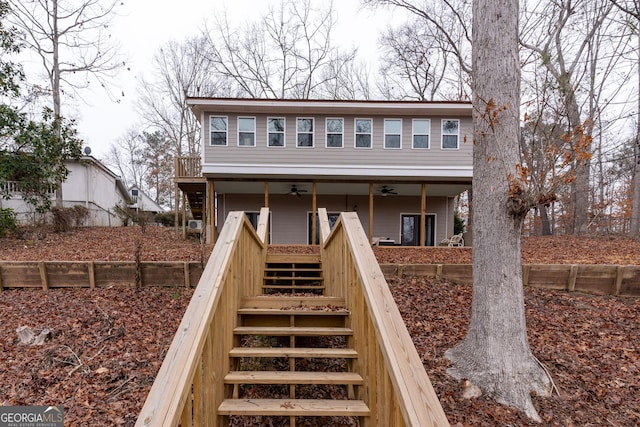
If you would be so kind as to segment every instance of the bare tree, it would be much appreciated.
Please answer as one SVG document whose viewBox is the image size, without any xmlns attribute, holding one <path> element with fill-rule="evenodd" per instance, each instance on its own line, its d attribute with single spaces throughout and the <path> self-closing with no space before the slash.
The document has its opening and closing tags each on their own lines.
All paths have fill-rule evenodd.
<svg viewBox="0 0 640 427">
<path fill-rule="evenodd" d="M 521 188 L 526 185 L 519 167 L 519 148 L 520 62 L 518 44 L 518 0 L 473 0 L 473 67 L 474 157 L 473 296 L 471 322 L 466 336 L 462 342 L 444 354 L 452 363 L 449 373 L 457 378 L 464 378 L 501 403 L 519 408 L 531 418 L 541 421 L 531 400 L 532 391 L 541 397 L 550 393 L 550 379 L 532 354 L 527 340 L 523 291 L 520 236 L 523 220 L 528 209 L 520 201 Z"/>
<path fill-rule="evenodd" d="M 526 17 L 521 36 L 521 43 L 524 47 L 537 55 L 537 59 L 553 76 L 556 88 L 563 100 L 567 124 L 566 135 L 570 137 L 572 146 L 584 154 L 575 157 L 571 205 L 571 233 L 583 233 L 587 231 L 589 206 L 591 157 L 590 146 L 594 119 L 587 108 L 581 108 L 580 92 L 584 87 L 581 83 L 586 77 L 589 46 L 607 18 L 613 7 L 609 0 L 588 1 L 584 0 L 562 0 L 537 3 L 531 10 L 526 11 Z"/>
<path fill-rule="evenodd" d="M 629 27 L 634 28 L 639 45 L 637 50 L 638 54 L 636 66 L 639 89 L 636 123 L 637 128 L 636 132 L 636 136 L 633 142 L 634 152 L 633 183 L 633 196 L 631 214 L 630 235 L 640 237 L 640 0 L 611 0 L 614 5 L 630 17 L 635 22 Z"/>
<path fill-rule="evenodd" d="M 8 0 L 12 9 L 13 21 L 25 34 L 24 42 L 25 46 L 39 56 L 41 64 L 47 75 L 52 102 L 54 117 L 61 117 L 62 93 L 69 94 L 87 87 L 93 79 L 105 88 L 108 81 L 124 63 L 109 32 L 109 26 L 115 16 L 115 10 L 121 0 L 84 0 L 75 4 L 59 0 Z M 56 196 L 56 206 L 62 206 L 62 187 L 58 185 Z"/>
<path fill-rule="evenodd" d="M 388 99 L 416 99 L 422 101 L 433 101 L 438 93 L 448 70 L 448 56 L 444 54 L 439 44 L 420 21 L 414 21 L 397 29 L 390 29 L 380 38 L 380 43 L 383 47 L 385 61 L 380 68 L 382 81 L 380 85 L 384 97 Z"/>
<path fill-rule="evenodd" d="M 460 70 L 468 75 L 472 72 L 470 59 L 471 45 L 471 17 L 470 2 L 466 0 L 443 0 L 428 2 L 417 0 L 362 0 L 363 4 L 373 6 L 389 6 L 401 8 L 423 21 L 429 33 L 439 44 L 444 53 L 458 61 Z"/>
<path fill-rule="evenodd" d="M 158 50 L 153 57 L 153 67 L 150 75 L 144 77 L 139 90 L 138 111 L 148 128 L 160 130 L 172 144 L 172 150 L 175 155 L 197 155 L 200 151 L 199 126 L 196 118 L 191 112 L 186 102 L 187 95 L 194 96 L 228 95 L 228 89 L 224 85 L 224 81 L 213 78 L 213 71 L 204 54 L 206 42 L 202 37 L 194 37 L 181 42 L 171 41 Z"/>
<path fill-rule="evenodd" d="M 342 51 L 333 46 L 332 33 L 336 22 L 332 2 L 324 3 L 325 8 L 315 8 L 311 0 L 283 0 L 277 8 L 272 8 L 260 22 L 250 24 L 244 28 L 231 28 L 225 17 L 221 17 L 205 35 L 209 41 L 208 55 L 217 76 L 234 80 L 234 89 L 232 95 L 241 97 L 309 99 L 335 93 L 336 81 L 350 78 L 344 74 L 355 69 L 349 65 L 355 58 L 355 50 Z M 367 81 L 362 78 L 359 83 Z M 339 96 L 346 95 L 342 91 Z"/>
<path fill-rule="evenodd" d="M 118 139 L 116 143 L 112 144 L 107 155 L 106 163 L 116 169 L 127 187 L 135 185 L 141 188 L 145 188 L 143 181 L 147 173 L 148 165 L 146 160 L 147 153 L 144 136 L 139 132 L 138 128 L 134 126 L 129 129 Z"/>
</svg>

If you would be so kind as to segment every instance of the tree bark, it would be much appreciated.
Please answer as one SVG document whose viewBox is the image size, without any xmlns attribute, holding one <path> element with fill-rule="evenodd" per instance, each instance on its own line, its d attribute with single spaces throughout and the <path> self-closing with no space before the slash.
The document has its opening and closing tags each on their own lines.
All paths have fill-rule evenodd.
<svg viewBox="0 0 640 427">
<path fill-rule="evenodd" d="M 524 183 L 518 177 L 519 141 L 520 66 L 518 48 L 518 26 L 519 2 L 512 0 L 473 0 L 473 53 L 474 171 L 473 183 L 474 199 L 473 232 L 473 297 L 471 322 L 466 336 L 462 342 L 444 354 L 453 363 L 448 373 L 456 378 L 469 380 L 485 393 L 500 403 L 518 408 L 535 421 L 540 419 L 529 395 L 533 390 L 538 395 L 547 395 L 550 390 L 550 380 L 530 351 L 526 331 L 522 275 L 520 234 L 526 212 L 518 202 L 518 186 Z"/>
<path fill-rule="evenodd" d="M 633 182 L 633 195 L 630 229 L 631 236 L 640 238 L 640 93 L 638 99 L 638 106 L 637 131 L 634 143 L 634 159 Z M 639 86 L 640 84 L 640 47 L 638 48 L 639 55 L 637 67 Z M 640 44 L 640 30 L 637 35 L 639 44 Z"/>
</svg>

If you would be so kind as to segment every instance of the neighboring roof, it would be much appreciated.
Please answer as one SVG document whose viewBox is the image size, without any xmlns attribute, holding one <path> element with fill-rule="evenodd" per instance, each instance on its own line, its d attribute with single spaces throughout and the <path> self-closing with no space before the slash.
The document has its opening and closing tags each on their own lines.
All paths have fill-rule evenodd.
<svg viewBox="0 0 640 427">
<path fill-rule="evenodd" d="M 307 99 L 303 100 L 281 99 L 222 98 L 187 97 L 187 102 L 196 116 L 206 111 L 223 111 L 231 113 L 272 113 L 276 111 L 280 113 L 303 114 L 371 114 L 380 115 L 384 114 L 407 115 L 444 115 L 465 116 L 472 117 L 472 103 L 465 101 L 399 101 L 377 100 L 327 100 Z"/>
<path fill-rule="evenodd" d="M 137 208 L 139 207 L 144 209 L 144 211 L 155 212 L 163 212 L 166 210 L 158 204 L 141 189 L 136 185 L 129 186 L 128 193 L 131 198 L 131 190 L 135 189 L 138 190 L 138 198 L 136 202 L 129 206 L 131 208 Z M 138 202 L 141 196 L 143 197 L 143 201 L 142 206 L 138 206 Z"/>
</svg>

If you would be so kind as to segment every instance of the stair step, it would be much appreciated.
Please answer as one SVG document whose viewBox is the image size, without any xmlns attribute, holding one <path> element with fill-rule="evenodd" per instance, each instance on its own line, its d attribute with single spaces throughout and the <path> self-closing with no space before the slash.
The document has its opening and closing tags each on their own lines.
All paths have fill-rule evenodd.
<svg viewBox="0 0 640 427">
<path fill-rule="evenodd" d="M 319 264 L 321 260 L 320 254 L 267 254 L 266 264 Z"/>
<path fill-rule="evenodd" d="M 229 355 L 236 358 L 243 357 L 264 357 L 273 358 L 277 357 L 288 358 L 357 358 L 358 354 L 355 350 L 351 349 L 333 348 L 316 348 L 266 347 L 237 347 L 230 350 Z"/>
<path fill-rule="evenodd" d="M 344 309 L 339 309 L 335 310 L 325 309 L 297 308 L 290 309 L 268 308 L 242 308 L 238 310 L 238 314 L 245 315 L 283 315 L 306 316 L 304 315 L 320 316 L 324 315 L 331 316 L 346 316 L 350 314 L 348 310 Z"/>
<path fill-rule="evenodd" d="M 323 268 L 317 267 L 275 267 L 268 264 L 264 271 L 267 272 L 296 272 L 296 273 L 300 272 L 321 273 Z"/>
<path fill-rule="evenodd" d="M 277 309 L 284 308 L 301 306 L 314 307 L 324 307 L 328 306 L 341 307 L 345 306 L 345 299 L 340 297 L 314 296 L 307 296 L 259 295 L 261 296 L 245 297 L 241 298 L 240 302 L 240 306 L 246 308 L 273 308 Z"/>
<path fill-rule="evenodd" d="M 265 289 L 275 289 L 300 290 L 311 289 L 315 290 L 319 289 L 323 289 L 326 287 L 322 285 L 314 285 L 294 284 L 283 284 L 279 285 L 263 285 L 262 288 Z"/>
<path fill-rule="evenodd" d="M 227 399 L 222 402 L 218 409 L 219 415 L 243 415 L 250 416 L 254 415 L 275 416 L 370 416 L 370 410 L 364 402 L 359 400 L 327 400 L 305 399 Z"/>
<path fill-rule="evenodd" d="M 224 380 L 226 384 L 315 384 L 363 385 L 363 379 L 359 374 L 351 372 L 325 372 L 303 371 L 231 371 L 225 376 Z"/>
<path fill-rule="evenodd" d="M 234 333 L 237 335 L 253 335 L 276 336 L 343 336 L 352 335 L 353 333 L 352 329 L 348 328 L 332 327 L 290 327 L 258 326 L 239 326 L 234 329 Z"/>
</svg>

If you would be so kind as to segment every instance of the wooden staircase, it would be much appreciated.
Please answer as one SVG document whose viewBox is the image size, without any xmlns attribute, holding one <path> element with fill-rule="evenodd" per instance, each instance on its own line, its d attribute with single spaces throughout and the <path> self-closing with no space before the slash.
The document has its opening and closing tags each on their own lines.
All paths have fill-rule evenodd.
<svg viewBox="0 0 640 427">
<path fill-rule="evenodd" d="M 305 417 L 305 425 L 323 425 L 328 421 L 322 417 L 349 417 L 342 425 L 359 425 L 361 418 L 369 416 L 371 412 L 364 401 L 358 399 L 360 388 L 365 380 L 353 370 L 357 365 L 358 353 L 352 348 L 353 332 L 350 326 L 350 314 L 346 309 L 326 304 L 327 300 L 322 293 L 324 289 L 319 255 L 269 255 L 266 262 L 262 297 L 258 297 L 259 303 L 237 309 L 237 325 L 234 329 L 234 346 L 228 354 L 230 370 L 224 377 L 227 397 L 218 408 L 219 415 L 231 417 L 232 426 L 234 417 L 281 417 L 269 420 L 277 425 L 296 426 L 296 417 Z M 300 292 L 304 292 L 304 306 L 300 305 Z M 297 293 L 288 296 L 281 293 Z"/>
<path fill-rule="evenodd" d="M 145 402 L 136 422 L 136 427 L 236 427 L 250 425 L 305 426 L 448 427 L 448 422 L 383 275 L 356 212 L 343 212 L 331 230 L 326 208 L 318 209 L 321 237 L 320 256 L 271 255 L 267 246 L 269 210 L 262 207 L 255 229 L 243 212 L 230 212 Z"/>
</svg>

